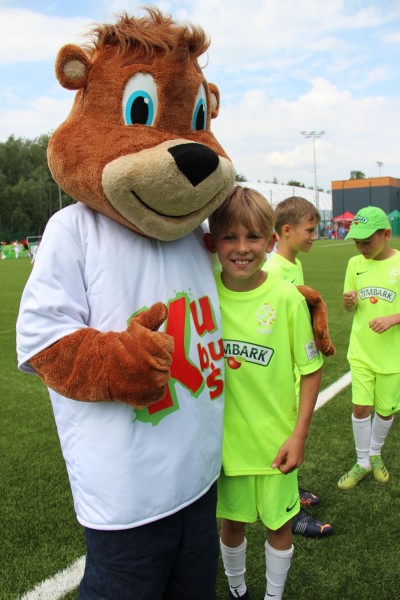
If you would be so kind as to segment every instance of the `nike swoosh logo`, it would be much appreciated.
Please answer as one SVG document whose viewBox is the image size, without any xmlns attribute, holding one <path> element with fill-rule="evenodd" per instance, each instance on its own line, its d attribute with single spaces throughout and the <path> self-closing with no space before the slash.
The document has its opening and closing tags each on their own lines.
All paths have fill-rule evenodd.
<svg viewBox="0 0 400 600">
<path fill-rule="evenodd" d="M 276 597 L 276 595 L 269 594 L 267 591 L 267 596 L 270 597 Z"/>
<path fill-rule="evenodd" d="M 287 507 L 286 510 L 286 512 L 290 512 L 296 505 L 297 501 L 297 498 L 296 500 L 292 506 L 291 507 Z"/>
<path fill-rule="evenodd" d="M 356 275 L 360 275 L 365 273 L 368 271 L 365 271 L 361 272 L 356 272 Z"/>
</svg>

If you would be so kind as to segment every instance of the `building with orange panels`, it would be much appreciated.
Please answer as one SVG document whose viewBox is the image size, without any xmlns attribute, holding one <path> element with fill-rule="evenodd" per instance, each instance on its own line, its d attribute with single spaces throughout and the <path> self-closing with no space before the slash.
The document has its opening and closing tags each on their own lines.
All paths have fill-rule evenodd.
<svg viewBox="0 0 400 600">
<path fill-rule="evenodd" d="M 383 209 L 387 215 L 395 210 L 400 210 L 400 179 L 391 177 L 377 177 L 373 178 L 352 179 L 332 181 L 332 217 L 348 212 L 355 214 L 359 208 L 371 205 L 377 206 Z"/>
</svg>

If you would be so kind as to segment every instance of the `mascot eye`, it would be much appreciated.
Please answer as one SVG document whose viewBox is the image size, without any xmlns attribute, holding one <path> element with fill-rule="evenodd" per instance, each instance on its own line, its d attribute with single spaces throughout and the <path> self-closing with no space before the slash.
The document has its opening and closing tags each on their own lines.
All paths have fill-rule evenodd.
<svg viewBox="0 0 400 600">
<path fill-rule="evenodd" d="M 203 83 L 199 89 L 196 98 L 195 102 L 195 106 L 192 119 L 192 129 L 198 131 L 206 129 L 207 123 L 207 97 L 205 89 Z"/>
<path fill-rule="evenodd" d="M 127 83 L 123 95 L 123 114 L 124 120 L 126 125 L 140 124 L 148 126 L 153 125 L 157 113 L 158 105 L 158 101 L 157 86 L 153 78 L 150 74 L 142 73 L 136 73 Z"/>
</svg>

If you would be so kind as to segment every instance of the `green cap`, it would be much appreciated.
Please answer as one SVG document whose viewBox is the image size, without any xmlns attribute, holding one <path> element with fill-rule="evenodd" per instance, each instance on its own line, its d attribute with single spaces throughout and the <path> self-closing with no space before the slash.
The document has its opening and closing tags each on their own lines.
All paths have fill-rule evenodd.
<svg viewBox="0 0 400 600">
<path fill-rule="evenodd" d="M 391 227 L 387 216 L 382 209 L 374 206 L 369 206 L 359 210 L 353 219 L 348 233 L 345 239 L 365 239 L 373 235 L 378 230 L 387 229 L 391 229 Z"/>
</svg>

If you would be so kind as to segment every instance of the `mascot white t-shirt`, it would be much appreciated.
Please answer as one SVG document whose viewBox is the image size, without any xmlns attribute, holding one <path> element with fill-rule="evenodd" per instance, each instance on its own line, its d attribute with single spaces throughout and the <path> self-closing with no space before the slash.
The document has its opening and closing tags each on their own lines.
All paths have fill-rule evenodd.
<svg viewBox="0 0 400 600">
<path fill-rule="evenodd" d="M 168 306 L 169 314 L 162 330 L 174 336 L 178 361 L 172 363 L 168 392 L 161 402 L 140 411 L 120 402 L 83 402 L 64 398 L 50 389 L 50 394 L 64 457 L 66 462 L 78 520 L 82 525 L 98 529 L 123 529 L 148 523 L 178 511 L 205 493 L 217 478 L 220 470 L 223 405 L 223 351 L 219 310 L 215 282 L 207 252 L 203 246 L 201 228 L 178 241 L 162 242 L 139 235 L 80 203 L 55 213 L 47 226 L 33 270 L 23 295 L 18 323 L 17 349 L 20 369 L 30 372 L 29 359 L 67 335 L 87 326 L 104 332 L 125 330 L 130 317 L 160 300 Z"/>
</svg>

